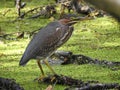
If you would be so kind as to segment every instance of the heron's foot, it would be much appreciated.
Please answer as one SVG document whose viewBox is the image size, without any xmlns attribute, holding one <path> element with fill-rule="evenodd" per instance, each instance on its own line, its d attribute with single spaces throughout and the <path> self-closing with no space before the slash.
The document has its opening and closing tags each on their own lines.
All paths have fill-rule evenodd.
<svg viewBox="0 0 120 90">
<path fill-rule="evenodd" d="M 52 84 L 50 83 L 55 84 L 57 83 L 59 79 L 57 75 L 50 75 L 46 77 L 43 79 L 43 82 Z"/>
<path fill-rule="evenodd" d="M 43 81 L 45 77 L 45 75 L 43 75 L 39 77 L 38 80 L 39 81 Z"/>
<path fill-rule="evenodd" d="M 38 81 L 39 82 L 43 81 L 43 80 L 45 77 L 45 75 L 42 75 L 38 78 L 34 79 L 34 81 Z"/>
<path fill-rule="evenodd" d="M 34 81 L 43 82 L 52 83 L 56 83 L 58 79 L 57 80 L 57 75 L 49 75 L 47 76 L 43 75 L 38 78 L 34 79 Z"/>
<path fill-rule="evenodd" d="M 53 76 L 49 79 L 52 79 L 49 81 L 53 82 L 56 81 L 56 77 L 54 76 Z"/>
</svg>

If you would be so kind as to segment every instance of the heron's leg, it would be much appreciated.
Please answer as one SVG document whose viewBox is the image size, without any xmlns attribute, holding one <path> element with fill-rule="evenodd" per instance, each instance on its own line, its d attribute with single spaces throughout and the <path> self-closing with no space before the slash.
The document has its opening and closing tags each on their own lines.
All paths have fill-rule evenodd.
<svg viewBox="0 0 120 90">
<path fill-rule="evenodd" d="M 41 71 L 42 75 L 40 78 L 41 80 L 44 76 L 45 78 L 45 75 L 41 65 L 40 60 L 37 60 L 37 63 Z"/>
<path fill-rule="evenodd" d="M 49 64 L 47 60 L 44 60 L 44 62 L 47 66 L 52 72 L 54 74 L 56 74 L 52 68 Z"/>
</svg>

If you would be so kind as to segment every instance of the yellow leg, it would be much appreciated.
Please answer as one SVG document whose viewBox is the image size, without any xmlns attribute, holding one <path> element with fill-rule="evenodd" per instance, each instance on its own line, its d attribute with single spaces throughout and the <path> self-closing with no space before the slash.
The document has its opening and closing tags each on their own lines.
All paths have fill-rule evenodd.
<svg viewBox="0 0 120 90">
<path fill-rule="evenodd" d="M 44 62 L 47 66 L 52 72 L 54 74 L 56 74 L 52 68 L 49 64 L 47 60 L 44 60 Z"/>
<path fill-rule="evenodd" d="M 40 60 L 37 60 L 37 63 L 41 71 L 43 78 L 45 75 L 41 65 Z"/>
</svg>

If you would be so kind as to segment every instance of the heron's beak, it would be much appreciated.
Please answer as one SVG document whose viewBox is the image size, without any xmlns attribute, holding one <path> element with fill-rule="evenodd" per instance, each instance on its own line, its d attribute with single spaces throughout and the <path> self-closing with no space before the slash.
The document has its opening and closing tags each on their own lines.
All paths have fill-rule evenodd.
<svg viewBox="0 0 120 90">
<path fill-rule="evenodd" d="M 90 20 L 93 18 L 87 16 L 85 17 L 80 17 L 73 19 L 72 19 L 66 24 L 69 25 L 75 25 L 73 24 L 80 22 L 78 21 Z"/>
<path fill-rule="evenodd" d="M 86 16 L 84 17 L 78 17 L 74 19 L 71 20 L 73 21 L 77 21 L 90 20 L 94 18 Z"/>
<path fill-rule="evenodd" d="M 70 26 L 73 25 L 79 21 L 71 21 L 66 24 Z"/>
</svg>

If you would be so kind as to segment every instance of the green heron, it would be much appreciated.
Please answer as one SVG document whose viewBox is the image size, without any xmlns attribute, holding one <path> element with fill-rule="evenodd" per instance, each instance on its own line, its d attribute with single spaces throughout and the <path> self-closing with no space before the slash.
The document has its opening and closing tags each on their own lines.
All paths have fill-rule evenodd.
<svg viewBox="0 0 120 90">
<path fill-rule="evenodd" d="M 68 40 L 72 34 L 73 30 L 74 30 L 72 25 L 76 23 L 77 22 L 76 20 L 78 19 L 72 19 L 74 20 L 68 19 L 60 19 L 62 20 L 55 21 L 48 24 L 48 25 L 41 29 L 40 30 L 33 38 L 28 45 L 19 63 L 19 65 L 23 66 L 27 64 L 27 62 L 31 59 L 37 59 L 37 62 L 40 69 L 43 77 L 45 76 L 45 75 L 42 68 L 40 61 L 41 60 L 45 61 L 44 62 L 53 73 L 55 74 L 54 70 L 51 67 L 48 63 L 47 60 L 54 52 L 54 51 Z"/>
</svg>

